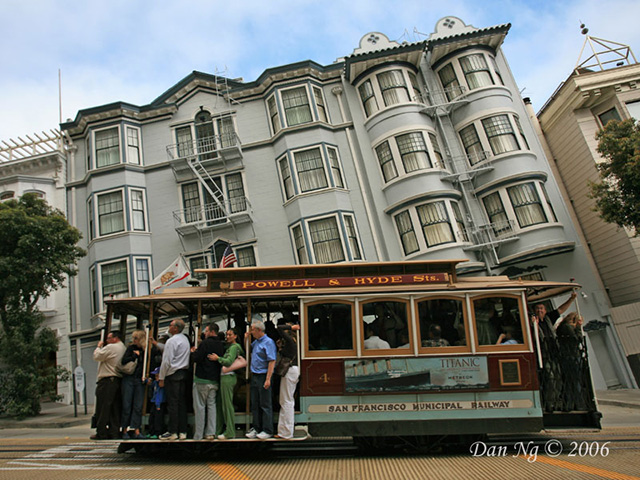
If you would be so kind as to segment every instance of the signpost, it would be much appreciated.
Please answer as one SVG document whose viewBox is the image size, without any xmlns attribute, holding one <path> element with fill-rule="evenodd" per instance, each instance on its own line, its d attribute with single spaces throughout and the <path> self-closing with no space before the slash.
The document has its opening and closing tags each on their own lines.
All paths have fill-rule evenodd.
<svg viewBox="0 0 640 480">
<path fill-rule="evenodd" d="M 83 397 L 84 403 L 84 414 L 87 415 L 87 407 L 86 394 L 85 377 L 86 377 L 84 369 L 79 364 L 74 370 L 73 374 L 75 387 L 74 398 L 74 416 L 77 417 L 77 405 L 76 392 L 80 394 L 84 393 Z"/>
</svg>

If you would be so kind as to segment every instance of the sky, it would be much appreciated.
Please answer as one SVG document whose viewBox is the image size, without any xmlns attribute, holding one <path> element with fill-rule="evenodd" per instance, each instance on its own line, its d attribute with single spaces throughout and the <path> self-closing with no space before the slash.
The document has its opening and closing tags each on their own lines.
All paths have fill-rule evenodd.
<svg viewBox="0 0 640 480">
<path fill-rule="evenodd" d="M 365 34 L 375 31 L 384 33 L 392 40 L 420 41 L 426 39 L 441 17 L 453 15 L 478 28 L 508 23 L 512 25 L 502 47 L 523 96 L 531 98 L 534 108 L 538 111 L 561 82 L 567 78 L 577 63 L 585 38 L 580 32 L 580 23 L 586 23 L 590 35 L 628 45 L 640 55 L 640 30 L 637 26 L 640 4 L 637 0 L 513 0 L 509 1 L 477 0 L 341 0 L 241 0 L 231 1 L 209 0 L 0 0 L 3 21 L 0 37 L 0 141 L 58 128 L 60 115 L 59 90 L 59 70 L 61 80 L 62 120 L 73 119 L 79 110 L 119 101 L 140 105 L 148 104 L 194 70 L 253 81 L 266 69 L 309 59 L 326 66 L 351 53 Z"/>
</svg>

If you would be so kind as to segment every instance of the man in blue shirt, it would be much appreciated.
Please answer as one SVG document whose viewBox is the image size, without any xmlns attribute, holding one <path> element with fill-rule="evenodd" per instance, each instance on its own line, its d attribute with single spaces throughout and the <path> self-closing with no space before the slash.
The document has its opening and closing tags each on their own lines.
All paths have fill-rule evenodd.
<svg viewBox="0 0 640 480">
<path fill-rule="evenodd" d="M 265 334 L 265 324 L 261 321 L 253 321 L 250 331 L 246 333 L 244 337 L 253 336 L 254 340 L 251 346 L 251 360 L 250 369 L 252 373 L 250 393 L 251 397 L 251 408 L 253 419 L 253 426 L 246 434 L 246 438 L 252 438 L 266 439 L 272 437 L 274 432 L 273 419 L 271 381 L 275 366 L 277 349 L 274 341 Z"/>
</svg>

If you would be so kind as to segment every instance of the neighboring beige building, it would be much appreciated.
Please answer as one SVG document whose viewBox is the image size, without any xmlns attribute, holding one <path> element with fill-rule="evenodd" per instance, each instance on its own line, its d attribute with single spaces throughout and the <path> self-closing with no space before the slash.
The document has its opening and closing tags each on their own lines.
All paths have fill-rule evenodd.
<svg viewBox="0 0 640 480">
<path fill-rule="evenodd" d="M 588 182 L 599 180 L 597 165 L 602 159 L 597 152 L 596 132 L 611 119 L 622 120 L 632 117 L 640 120 L 640 67 L 628 46 L 587 36 L 584 43 L 593 49 L 593 55 L 578 66 L 546 103 L 538 114 L 539 125 L 544 136 L 541 140 L 548 152 L 548 156 L 557 171 L 557 179 L 563 186 L 578 223 L 609 298 L 584 298 L 582 302 L 595 302 L 603 312 L 610 308 L 610 315 L 635 377 L 640 384 L 640 237 L 634 237 L 633 233 L 603 221 L 594 210 L 594 201 L 588 197 Z M 598 336 L 590 334 L 591 342 L 597 341 Z"/>
</svg>

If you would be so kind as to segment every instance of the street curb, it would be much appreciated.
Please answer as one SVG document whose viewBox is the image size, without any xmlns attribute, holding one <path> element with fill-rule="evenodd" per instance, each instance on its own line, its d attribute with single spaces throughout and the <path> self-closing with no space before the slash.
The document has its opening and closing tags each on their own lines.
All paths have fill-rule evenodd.
<svg viewBox="0 0 640 480">
<path fill-rule="evenodd" d="M 9 429 L 44 429 L 49 428 L 54 429 L 71 427 L 85 425 L 88 427 L 90 426 L 90 418 L 74 418 L 69 420 L 47 421 L 38 421 L 40 422 L 24 420 L 23 421 L 17 420 L 0 421 L 0 430 Z"/>
</svg>

